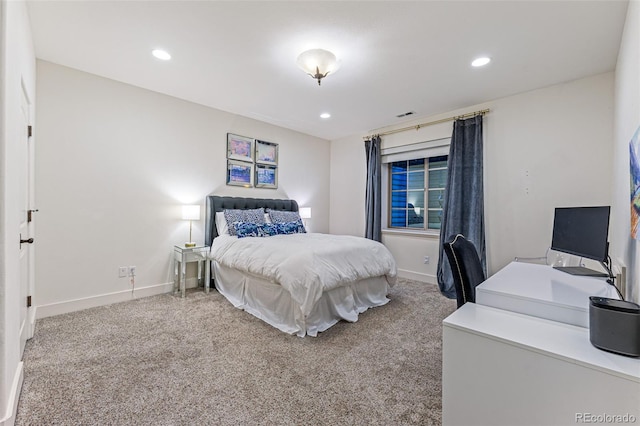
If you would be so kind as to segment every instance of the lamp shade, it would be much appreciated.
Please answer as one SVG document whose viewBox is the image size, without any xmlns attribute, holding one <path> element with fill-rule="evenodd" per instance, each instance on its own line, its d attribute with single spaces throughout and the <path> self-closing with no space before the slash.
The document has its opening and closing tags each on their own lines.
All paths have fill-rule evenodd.
<svg viewBox="0 0 640 426">
<path fill-rule="evenodd" d="M 299 211 L 300 217 L 303 219 L 307 219 L 311 218 L 311 208 L 309 207 L 303 207 L 299 209 Z"/>
<path fill-rule="evenodd" d="M 185 220 L 200 220 L 200 206 L 198 205 L 183 205 L 182 208 L 182 219 Z"/>
<path fill-rule="evenodd" d="M 320 80 L 330 73 L 335 73 L 339 67 L 339 64 L 336 57 L 333 53 L 323 49 L 311 49 L 300 54 L 297 59 L 298 66 L 306 73 L 317 80 L 320 85 Z"/>
</svg>

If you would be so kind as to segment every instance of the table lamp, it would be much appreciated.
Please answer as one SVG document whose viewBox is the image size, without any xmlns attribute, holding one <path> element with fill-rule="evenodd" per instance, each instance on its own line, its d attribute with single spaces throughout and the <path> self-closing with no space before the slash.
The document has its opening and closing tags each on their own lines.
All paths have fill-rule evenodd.
<svg viewBox="0 0 640 426">
<path fill-rule="evenodd" d="M 185 247 L 195 247 L 196 243 L 192 241 L 192 220 L 200 220 L 200 205 L 182 205 L 182 220 L 189 220 L 190 224 L 189 229 L 189 242 L 184 243 Z"/>
<path fill-rule="evenodd" d="M 306 229 L 307 226 L 306 219 L 310 219 L 311 217 L 311 208 L 309 207 L 301 207 L 299 210 L 299 214 L 301 218 L 302 220 L 303 218 L 303 223 Z"/>
</svg>

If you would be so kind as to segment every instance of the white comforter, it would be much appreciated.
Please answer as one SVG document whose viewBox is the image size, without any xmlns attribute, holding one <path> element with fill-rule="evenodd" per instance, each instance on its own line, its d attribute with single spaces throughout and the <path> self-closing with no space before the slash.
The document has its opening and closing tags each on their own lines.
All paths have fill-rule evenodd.
<svg viewBox="0 0 640 426">
<path fill-rule="evenodd" d="M 212 259 L 223 265 L 265 278 L 284 287 L 301 307 L 302 313 L 307 316 L 324 291 L 362 279 L 384 275 L 389 285 L 393 286 L 396 281 L 396 266 L 395 261 L 388 249 L 380 243 L 367 239 L 353 236 L 307 233 L 261 237 L 238 238 L 234 236 L 223 235 L 214 239 L 210 253 Z"/>
</svg>

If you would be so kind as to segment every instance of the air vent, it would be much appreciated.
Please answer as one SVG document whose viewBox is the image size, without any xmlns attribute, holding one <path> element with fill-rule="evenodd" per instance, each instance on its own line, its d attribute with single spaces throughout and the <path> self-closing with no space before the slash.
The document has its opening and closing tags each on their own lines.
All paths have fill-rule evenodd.
<svg viewBox="0 0 640 426">
<path fill-rule="evenodd" d="M 411 111 L 403 113 L 395 116 L 398 118 L 400 118 L 408 116 L 415 114 L 415 112 Z"/>
</svg>

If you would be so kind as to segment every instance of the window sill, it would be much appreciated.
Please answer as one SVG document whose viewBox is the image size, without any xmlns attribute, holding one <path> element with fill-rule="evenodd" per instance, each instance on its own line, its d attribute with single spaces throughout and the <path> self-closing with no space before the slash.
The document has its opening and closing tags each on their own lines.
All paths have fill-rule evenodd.
<svg viewBox="0 0 640 426">
<path fill-rule="evenodd" d="M 386 235 L 390 235 L 407 236 L 424 238 L 439 239 L 440 235 L 438 231 L 413 230 L 407 229 L 392 229 L 386 228 L 382 230 L 382 234 Z"/>
</svg>

